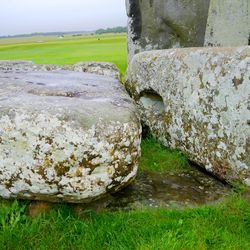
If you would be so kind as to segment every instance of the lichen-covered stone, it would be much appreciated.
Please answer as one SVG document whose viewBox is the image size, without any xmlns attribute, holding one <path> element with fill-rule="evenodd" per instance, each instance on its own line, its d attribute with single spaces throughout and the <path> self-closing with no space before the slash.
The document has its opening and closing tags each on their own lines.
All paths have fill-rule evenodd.
<svg viewBox="0 0 250 250">
<path fill-rule="evenodd" d="M 141 130 L 133 100 L 126 93 L 123 86 L 114 78 L 92 74 L 66 71 L 59 71 L 55 72 L 18 72 L 6 73 L 0 72 L 0 196 L 6 198 L 19 198 L 52 201 L 81 202 L 88 202 L 98 198 L 108 192 L 113 192 L 128 184 L 136 175 L 140 153 L 140 136 Z M 25 62 L 23 66 L 29 68 L 33 64 Z"/>
<path fill-rule="evenodd" d="M 44 64 L 35 64 L 31 61 L 19 60 L 20 61 L 10 60 L 0 60 L 0 72 L 27 72 L 32 71 L 30 72 L 39 71 L 55 71 L 66 70 L 79 72 L 92 73 L 100 75 L 103 75 L 115 78 L 119 80 L 121 79 L 121 75 L 119 69 L 113 63 L 105 62 L 80 62 L 73 65 L 66 65 Z"/>
<path fill-rule="evenodd" d="M 154 136 L 168 146 L 182 150 L 189 158 L 223 180 L 230 182 L 239 180 L 249 185 L 250 181 L 250 47 L 240 47 L 238 48 L 200 48 L 178 49 L 144 52 L 134 56 L 127 71 L 126 82 L 127 88 L 135 99 L 144 125 L 148 126 Z"/>
<path fill-rule="evenodd" d="M 204 41 L 210 0 L 153 0 L 149 1 L 131 0 L 126 0 L 127 13 L 128 17 L 128 43 L 129 61 L 132 59 L 133 55 L 143 51 L 181 47 L 195 47 L 204 45 Z"/>
<path fill-rule="evenodd" d="M 250 0 L 211 0 L 208 18 L 206 31 L 205 42 L 205 46 L 212 46 L 216 47 L 220 46 L 224 47 L 231 46 L 239 46 L 250 45 Z"/>
</svg>

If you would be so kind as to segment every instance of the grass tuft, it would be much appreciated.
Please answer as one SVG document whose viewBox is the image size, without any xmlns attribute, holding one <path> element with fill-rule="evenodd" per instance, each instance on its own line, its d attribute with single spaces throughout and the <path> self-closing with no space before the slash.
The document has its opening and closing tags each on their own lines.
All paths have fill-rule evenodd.
<svg viewBox="0 0 250 250">
<path fill-rule="evenodd" d="M 140 163 L 140 168 L 142 171 L 157 172 L 165 173 L 168 172 L 178 172 L 184 169 L 188 169 L 189 163 L 187 159 L 180 151 L 176 150 L 167 149 L 167 148 L 163 146 L 154 139 L 150 138 L 147 138 L 142 141 L 142 155 Z"/>
</svg>

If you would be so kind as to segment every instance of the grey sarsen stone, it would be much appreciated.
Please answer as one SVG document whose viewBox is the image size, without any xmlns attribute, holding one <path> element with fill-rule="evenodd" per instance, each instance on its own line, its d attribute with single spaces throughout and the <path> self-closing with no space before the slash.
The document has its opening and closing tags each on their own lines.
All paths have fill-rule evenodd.
<svg viewBox="0 0 250 250">
<path fill-rule="evenodd" d="M 133 100 L 128 96 L 120 82 L 114 78 L 92 74 L 65 71 L 47 72 L 14 72 L 0 73 L 0 196 L 6 198 L 20 198 L 51 201 L 82 202 L 88 202 L 104 195 L 108 192 L 113 192 L 128 184 L 136 175 L 140 153 L 140 138 L 141 130 Z"/>
<path fill-rule="evenodd" d="M 130 64 L 127 72 L 126 81 L 127 88 L 136 101 L 142 121 L 149 127 L 153 135 L 166 145 L 172 148 L 177 148 L 183 151 L 190 159 L 222 179 L 231 182 L 238 180 L 250 185 L 250 47 L 241 47 L 237 48 L 187 48 L 145 52 L 135 55 Z"/>
</svg>

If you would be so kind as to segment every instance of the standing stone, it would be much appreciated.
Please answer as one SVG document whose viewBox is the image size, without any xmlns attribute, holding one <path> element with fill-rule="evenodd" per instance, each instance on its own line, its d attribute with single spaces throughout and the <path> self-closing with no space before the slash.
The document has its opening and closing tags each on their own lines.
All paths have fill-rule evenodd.
<svg viewBox="0 0 250 250">
<path fill-rule="evenodd" d="M 118 80 L 114 78 L 92 74 L 66 71 L 46 72 L 17 72 L 0 73 L 0 196 L 6 198 L 18 198 L 51 201 L 62 201 L 78 203 L 92 201 L 104 195 L 108 192 L 114 192 L 128 184 L 136 175 L 140 153 L 140 124 L 134 103 Z M 23 62 L 23 67 L 29 71 L 32 63 Z"/>
<path fill-rule="evenodd" d="M 127 13 L 128 17 L 128 47 L 129 61 L 132 59 L 133 55 L 146 50 L 164 49 L 168 48 L 183 47 L 199 47 L 204 45 L 204 41 L 210 0 L 152 0 L 148 1 L 130 0 L 126 0 Z"/>
<path fill-rule="evenodd" d="M 167 146 L 180 149 L 192 160 L 223 180 L 230 182 L 237 180 L 244 182 L 250 186 L 250 47 L 241 47 L 239 48 L 200 48 L 178 49 L 144 52 L 134 56 L 127 71 L 126 82 L 127 88 L 137 103 L 142 122 L 148 127 L 154 136 Z"/>
<path fill-rule="evenodd" d="M 207 26 L 205 42 L 205 46 L 224 46 L 222 47 L 231 46 L 237 46 L 250 45 L 250 0 L 211 0 L 208 19 Z"/>
</svg>

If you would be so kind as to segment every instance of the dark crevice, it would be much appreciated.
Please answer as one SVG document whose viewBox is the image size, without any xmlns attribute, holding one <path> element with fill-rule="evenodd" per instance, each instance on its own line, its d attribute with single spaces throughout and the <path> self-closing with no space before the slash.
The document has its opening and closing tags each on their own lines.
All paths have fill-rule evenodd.
<svg viewBox="0 0 250 250">
<path fill-rule="evenodd" d="M 140 5 L 139 0 L 128 0 L 129 2 L 129 10 L 126 11 L 129 13 L 127 13 L 130 18 L 132 19 L 132 26 L 131 24 L 132 30 L 132 39 L 135 43 L 135 41 L 140 39 L 142 30 L 142 21 Z"/>
<path fill-rule="evenodd" d="M 152 138 L 151 132 L 149 126 L 144 123 L 142 123 L 142 137 L 143 139 L 147 139 Z"/>
<path fill-rule="evenodd" d="M 191 160 L 187 160 L 189 161 L 189 165 L 195 168 L 201 172 L 205 174 L 218 181 L 227 186 L 232 186 L 230 185 L 226 182 L 226 181 L 219 178 L 211 172 L 208 171 L 203 167 L 199 165 L 193 161 Z"/>
</svg>

